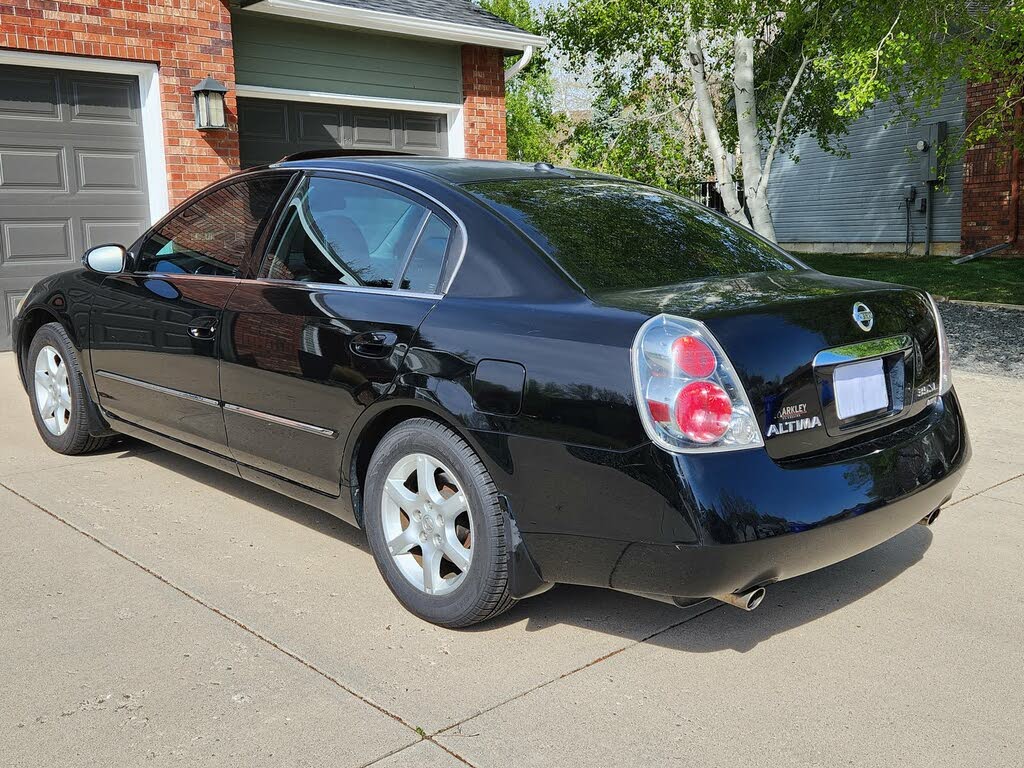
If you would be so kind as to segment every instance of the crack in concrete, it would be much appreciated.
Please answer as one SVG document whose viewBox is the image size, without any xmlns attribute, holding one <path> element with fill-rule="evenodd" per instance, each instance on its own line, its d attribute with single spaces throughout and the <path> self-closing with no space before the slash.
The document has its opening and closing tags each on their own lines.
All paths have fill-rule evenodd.
<svg viewBox="0 0 1024 768">
<path fill-rule="evenodd" d="M 639 639 L 611 651 L 576 668 L 545 681 L 489 707 L 483 709 L 451 725 L 437 731 L 430 735 L 431 739 L 444 734 L 476 718 L 488 713 L 550 685 L 565 679 L 616 656 L 625 651 L 633 649 L 662 634 L 703 616 L 723 606 L 709 598 L 709 605 L 699 612 L 657 630 Z"/>
<path fill-rule="evenodd" d="M 986 493 L 996 488 L 1024 477 L 1024 473 L 1020 473 L 1005 480 L 1001 481 L 981 490 L 975 492 L 956 501 L 947 503 L 943 508 L 951 507 Z"/>
<path fill-rule="evenodd" d="M 47 515 L 78 533 L 173 589 L 190 600 L 229 622 L 305 667 L 384 715 L 404 726 L 417 736 L 417 740 L 372 761 L 369 765 L 423 741 L 431 742 L 470 768 L 477 768 L 472 763 L 451 749 L 435 741 L 432 736 L 424 733 L 422 729 L 409 723 L 405 719 L 350 687 L 295 652 L 285 647 L 238 619 L 177 584 L 153 569 L 50 510 L 0 481 L 0 487 Z"/>
</svg>

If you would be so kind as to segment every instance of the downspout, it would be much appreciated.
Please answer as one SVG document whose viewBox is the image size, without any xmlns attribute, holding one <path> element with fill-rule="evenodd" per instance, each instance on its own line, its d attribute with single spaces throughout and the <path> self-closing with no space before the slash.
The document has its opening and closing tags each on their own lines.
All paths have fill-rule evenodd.
<svg viewBox="0 0 1024 768">
<path fill-rule="evenodd" d="M 513 79 L 529 64 L 533 57 L 536 48 L 532 45 L 528 45 L 524 48 L 522 57 L 509 67 L 504 73 L 505 82 L 507 83 Z"/>
<path fill-rule="evenodd" d="M 1024 105 L 1020 99 L 1015 106 L 1014 117 L 1015 128 L 1011 153 L 1010 171 L 1011 175 L 1009 205 L 1010 205 L 1009 230 L 1008 242 L 1015 244 L 1020 240 L 1020 182 L 1022 170 L 1021 164 L 1020 141 L 1024 140 L 1022 120 Z"/>
<path fill-rule="evenodd" d="M 932 211 L 933 197 L 933 182 L 927 180 L 925 183 L 926 190 L 925 207 L 925 233 L 924 256 L 927 257 L 931 255 L 930 252 L 932 241 L 933 215 Z"/>
</svg>

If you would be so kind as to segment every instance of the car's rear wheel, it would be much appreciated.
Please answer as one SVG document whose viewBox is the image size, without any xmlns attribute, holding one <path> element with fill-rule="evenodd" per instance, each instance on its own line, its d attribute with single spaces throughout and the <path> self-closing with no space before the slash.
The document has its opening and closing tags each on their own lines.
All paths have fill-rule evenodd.
<svg viewBox="0 0 1024 768">
<path fill-rule="evenodd" d="M 45 443 L 53 450 L 65 454 L 80 454 L 98 450 L 108 446 L 113 437 L 94 437 L 90 432 L 102 430 L 102 425 L 92 423 L 93 417 L 86 405 L 87 394 L 74 347 L 64 328 L 58 323 L 48 323 L 38 330 L 29 348 L 25 369 L 29 379 L 29 392 L 36 426 Z"/>
<path fill-rule="evenodd" d="M 493 481 L 477 455 L 453 430 L 429 419 L 415 419 L 400 424 L 385 435 L 372 456 L 365 483 L 364 520 L 369 543 L 384 580 L 402 604 L 413 613 L 430 622 L 449 627 L 462 627 L 484 621 L 506 611 L 513 603 L 508 584 L 509 557 L 505 537 L 505 521 Z"/>
</svg>

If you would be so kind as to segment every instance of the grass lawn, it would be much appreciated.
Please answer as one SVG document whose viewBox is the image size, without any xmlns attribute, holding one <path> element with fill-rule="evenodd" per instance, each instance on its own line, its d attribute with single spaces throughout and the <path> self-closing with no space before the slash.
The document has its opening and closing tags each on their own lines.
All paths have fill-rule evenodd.
<svg viewBox="0 0 1024 768">
<path fill-rule="evenodd" d="M 830 274 L 905 284 L 923 289 L 935 295 L 956 299 L 1014 304 L 1024 304 L 1024 258 L 1013 259 L 981 258 L 958 266 L 950 263 L 953 257 L 913 257 L 885 255 L 801 254 L 794 255 L 816 269 Z"/>
</svg>

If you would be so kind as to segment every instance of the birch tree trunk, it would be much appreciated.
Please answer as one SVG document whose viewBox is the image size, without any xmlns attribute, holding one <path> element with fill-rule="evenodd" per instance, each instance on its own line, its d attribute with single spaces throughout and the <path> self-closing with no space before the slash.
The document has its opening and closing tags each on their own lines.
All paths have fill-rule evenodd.
<svg viewBox="0 0 1024 768">
<path fill-rule="evenodd" d="M 741 32 L 737 32 L 734 43 L 734 91 L 740 159 L 746 204 L 754 231 L 775 243 L 776 237 L 772 216 L 767 200 L 767 180 L 762 163 L 758 126 L 754 71 L 754 40 Z"/>
<path fill-rule="evenodd" d="M 687 62 L 693 83 L 696 109 L 698 114 L 702 133 L 712 159 L 717 183 L 728 216 L 739 223 L 747 225 L 747 220 L 737 194 L 729 161 L 729 154 L 726 150 L 722 141 L 717 122 L 713 99 L 708 86 L 702 44 L 695 34 L 688 34 L 686 40 Z"/>
</svg>

